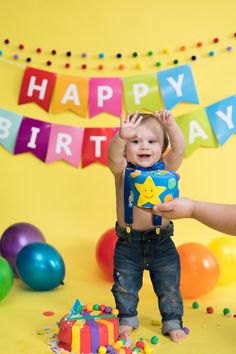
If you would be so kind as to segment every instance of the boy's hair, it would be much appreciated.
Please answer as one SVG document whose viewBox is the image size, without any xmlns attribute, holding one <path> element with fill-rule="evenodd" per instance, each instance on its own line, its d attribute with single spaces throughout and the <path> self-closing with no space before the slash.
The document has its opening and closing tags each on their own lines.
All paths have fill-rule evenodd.
<svg viewBox="0 0 236 354">
<path fill-rule="evenodd" d="M 158 122 L 161 127 L 163 131 L 164 137 L 162 151 L 163 154 L 169 145 L 169 138 L 165 127 L 161 120 L 157 117 L 150 113 L 145 113 L 139 112 L 138 116 L 142 116 L 143 118 L 140 124 L 142 124 L 145 120 L 150 119 L 148 118 L 154 119 Z"/>
</svg>

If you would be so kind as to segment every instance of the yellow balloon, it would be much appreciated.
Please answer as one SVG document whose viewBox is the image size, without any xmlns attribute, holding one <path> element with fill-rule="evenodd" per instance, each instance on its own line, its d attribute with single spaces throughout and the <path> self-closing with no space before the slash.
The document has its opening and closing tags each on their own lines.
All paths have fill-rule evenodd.
<svg viewBox="0 0 236 354">
<path fill-rule="evenodd" d="M 223 285 L 231 283 L 235 281 L 236 281 L 236 238 L 232 236 L 224 236 L 217 238 L 210 242 L 208 246 L 209 249 L 213 252 L 217 259 L 219 263 L 220 269 L 220 276 L 218 282 L 218 284 Z"/>
</svg>

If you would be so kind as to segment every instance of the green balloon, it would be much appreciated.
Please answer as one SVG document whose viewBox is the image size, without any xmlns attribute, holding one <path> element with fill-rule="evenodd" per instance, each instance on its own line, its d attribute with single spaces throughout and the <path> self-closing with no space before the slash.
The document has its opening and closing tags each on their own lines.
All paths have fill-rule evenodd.
<svg viewBox="0 0 236 354">
<path fill-rule="evenodd" d="M 14 274 L 12 269 L 6 259 L 0 256 L 0 300 L 1 300 L 7 295 L 11 288 L 13 284 L 14 278 Z"/>
</svg>

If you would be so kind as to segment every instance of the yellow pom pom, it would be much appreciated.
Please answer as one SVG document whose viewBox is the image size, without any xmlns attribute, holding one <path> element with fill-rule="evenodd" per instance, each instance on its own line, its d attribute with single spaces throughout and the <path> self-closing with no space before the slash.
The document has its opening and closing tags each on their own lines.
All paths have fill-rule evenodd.
<svg viewBox="0 0 236 354">
<path fill-rule="evenodd" d="M 93 309 L 93 305 L 92 304 L 88 304 L 87 303 L 86 308 L 88 311 L 92 311 Z"/>
<path fill-rule="evenodd" d="M 169 54 L 170 53 L 170 49 L 168 48 L 166 48 L 162 51 L 166 54 Z"/>
<path fill-rule="evenodd" d="M 105 346 L 100 346 L 98 350 L 98 353 L 101 354 L 106 354 L 107 351 Z"/>
<path fill-rule="evenodd" d="M 111 313 L 116 316 L 118 316 L 119 312 L 118 309 L 114 308 Z"/>
<path fill-rule="evenodd" d="M 144 353 L 147 354 L 151 354 L 152 351 L 149 345 L 144 345 Z"/>
</svg>

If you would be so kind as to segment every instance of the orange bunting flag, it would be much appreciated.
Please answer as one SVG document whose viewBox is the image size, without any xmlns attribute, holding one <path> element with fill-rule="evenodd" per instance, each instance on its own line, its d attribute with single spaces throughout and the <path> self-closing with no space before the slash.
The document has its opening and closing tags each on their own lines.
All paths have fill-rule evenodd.
<svg viewBox="0 0 236 354">
<path fill-rule="evenodd" d="M 52 105 L 52 113 L 56 113 L 65 111 L 70 110 L 74 112 L 82 117 L 86 117 L 87 108 L 88 100 L 88 79 L 80 77 L 64 75 L 59 74 L 61 75 L 57 75 L 56 85 Z"/>
</svg>

